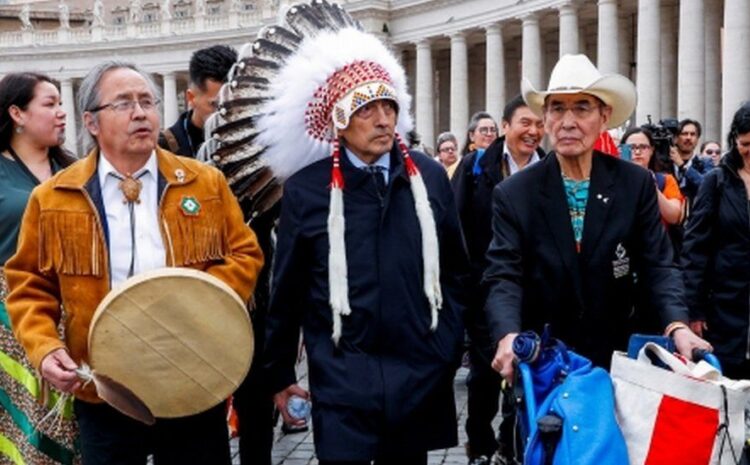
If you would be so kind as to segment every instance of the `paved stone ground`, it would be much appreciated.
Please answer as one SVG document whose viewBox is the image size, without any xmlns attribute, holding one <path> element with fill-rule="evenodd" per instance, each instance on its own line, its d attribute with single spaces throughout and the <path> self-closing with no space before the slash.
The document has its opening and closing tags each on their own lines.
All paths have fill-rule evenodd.
<svg viewBox="0 0 750 465">
<path fill-rule="evenodd" d="M 312 431 L 287 435 L 283 434 L 277 425 L 274 443 L 273 454 L 273 465 L 317 465 L 319 461 L 315 458 Z M 458 372 L 454 382 L 457 410 L 459 417 L 457 428 L 459 440 L 459 446 L 444 450 L 432 451 L 429 455 L 428 465 L 465 465 L 467 461 L 463 445 L 466 441 L 466 435 L 463 427 L 466 417 L 467 396 L 466 392 L 465 379 L 468 373 L 467 368 L 461 368 Z M 306 387 L 307 382 L 305 366 L 302 362 L 298 368 L 298 375 L 300 379 L 300 384 Z M 237 439 L 231 442 L 233 459 L 233 463 L 239 465 L 239 460 L 237 456 Z M 498 418 L 495 422 L 497 427 Z"/>
</svg>

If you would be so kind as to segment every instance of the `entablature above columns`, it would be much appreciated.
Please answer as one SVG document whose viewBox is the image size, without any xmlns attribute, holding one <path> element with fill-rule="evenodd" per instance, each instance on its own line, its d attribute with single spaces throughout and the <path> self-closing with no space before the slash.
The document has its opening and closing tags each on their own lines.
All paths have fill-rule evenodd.
<svg viewBox="0 0 750 465">
<path fill-rule="evenodd" d="M 491 23 L 508 22 L 517 23 L 519 18 L 527 13 L 539 12 L 542 19 L 548 12 L 557 16 L 557 9 L 570 0 L 531 0 L 520 3 L 515 0 L 467 0 L 459 2 L 453 1 L 430 0 L 403 2 L 396 0 L 391 2 L 390 25 L 390 37 L 393 44 L 412 43 L 424 37 L 435 37 L 448 36 L 454 32 L 479 28 L 484 28 Z"/>
</svg>

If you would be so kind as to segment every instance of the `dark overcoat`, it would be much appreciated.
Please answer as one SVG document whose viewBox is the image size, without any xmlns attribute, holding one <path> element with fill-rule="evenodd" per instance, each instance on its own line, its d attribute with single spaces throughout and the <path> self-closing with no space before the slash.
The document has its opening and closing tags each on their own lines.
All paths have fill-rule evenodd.
<svg viewBox="0 0 750 465">
<path fill-rule="evenodd" d="M 417 152 L 411 153 L 424 178 L 439 235 L 443 305 L 435 333 L 430 330 L 430 308 L 423 290 L 423 268 L 421 234 L 409 181 L 398 146 L 393 146 L 387 194 L 381 200 L 372 174 L 353 166 L 346 156 L 341 157 L 344 182 L 345 235 L 351 315 L 342 317 L 342 335 L 337 348 L 332 341 L 332 313 L 329 303 L 328 267 L 329 245 L 327 230 L 332 160 L 327 158 L 303 169 L 286 181 L 278 232 L 271 305 L 267 322 L 266 363 L 273 392 L 278 392 L 296 381 L 294 370 L 300 325 L 303 329 L 313 407 L 312 418 L 318 459 L 332 461 L 371 460 L 378 455 L 396 456 L 453 446 L 457 441 L 453 380 L 461 355 L 463 336 L 462 315 L 464 306 L 463 287 L 468 264 L 453 197 L 445 171 L 438 163 Z"/>
<path fill-rule="evenodd" d="M 702 320 L 707 322 L 706 338 L 713 346 L 716 354 L 725 365 L 738 365 L 750 359 L 750 205 L 745 184 L 738 174 L 743 165 L 742 158 L 736 148 L 725 155 L 720 167 L 707 174 L 698 192 L 686 232 L 682 259 L 691 320 Z"/>
<path fill-rule="evenodd" d="M 462 158 L 451 180 L 451 184 L 454 191 L 459 218 L 466 241 L 471 269 L 470 295 L 465 318 L 468 335 L 475 347 L 480 349 L 479 355 L 489 364 L 495 352 L 493 343 L 490 339 L 484 309 L 486 298 L 485 290 L 481 285 L 482 276 L 487 266 L 486 252 L 492 238 L 492 192 L 495 186 L 510 174 L 508 164 L 504 157 L 505 135 L 496 139 L 487 147 L 486 151 L 479 161 L 481 171 L 478 176 L 473 173 L 477 152 L 473 151 Z M 537 154 L 541 160 L 546 156 L 543 149 L 537 148 Z"/>
<path fill-rule="evenodd" d="M 661 322 L 687 321 L 687 309 L 684 299 L 684 287 L 678 270 L 672 263 L 672 249 L 659 215 L 655 184 L 649 172 L 635 165 L 594 151 L 581 248 L 577 253 L 559 162 L 554 154 L 502 182 L 493 191 L 493 238 L 488 251 L 489 266 L 485 275 L 489 296 L 485 308 L 495 344 L 508 333 L 529 329 L 540 331 L 545 323 L 551 323 L 553 334 L 599 365 L 608 368 L 613 349 L 624 350 L 634 323 L 635 273 L 644 286 L 650 307 L 660 309 Z"/>
<path fill-rule="evenodd" d="M 505 135 L 496 139 L 487 148 L 484 154 L 479 161 L 481 172 L 478 176 L 473 173 L 477 152 L 473 151 L 462 158 L 451 180 L 452 187 L 454 191 L 459 216 L 467 243 L 467 248 L 474 275 L 478 283 L 487 265 L 486 256 L 487 248 L 492 238 L 491 220 L 492 216 L 492 191 L 496 185 L 509 175 L 509 169 L 504 158 Z M 541 161 L 545 156 L 544 149 L 537 148 L 536 152 Z"/>
</svg>

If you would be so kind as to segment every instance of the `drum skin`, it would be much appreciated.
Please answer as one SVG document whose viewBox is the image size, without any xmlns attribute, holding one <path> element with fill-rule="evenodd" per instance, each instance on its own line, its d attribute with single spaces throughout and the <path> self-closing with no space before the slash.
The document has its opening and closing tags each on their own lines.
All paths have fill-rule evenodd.
<svg viewBox="0 0 750 465">
<path fill-rule="evenodd" d="M 91 323 L 88 342 L 91 366 L 95 374 L 105 375 L 133 392 L 157 418 L 176 418 L 200 413 L 227 399 L 239 386 L 249 371 L 254 349 L 252 325 L 245 305 L 237 294 L 226 284 L 205 272 L 184 268 L 163 268 L 134 276 L 109 293 L 99 305 Z"/>
</svg>

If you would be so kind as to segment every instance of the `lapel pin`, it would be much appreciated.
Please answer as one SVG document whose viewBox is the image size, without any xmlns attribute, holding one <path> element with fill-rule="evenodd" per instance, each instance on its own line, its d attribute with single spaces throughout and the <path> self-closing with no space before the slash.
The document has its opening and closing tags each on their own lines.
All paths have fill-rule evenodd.
<svg viewBox="0 0 750 465">
<path fill-rule="evenodd" d="M 185 174 L 184 170 L 178 168 L 178 169 L 175 170 L 175 174 L 178 183 L 183 183 L 185 178 Z"/>
</svg>

